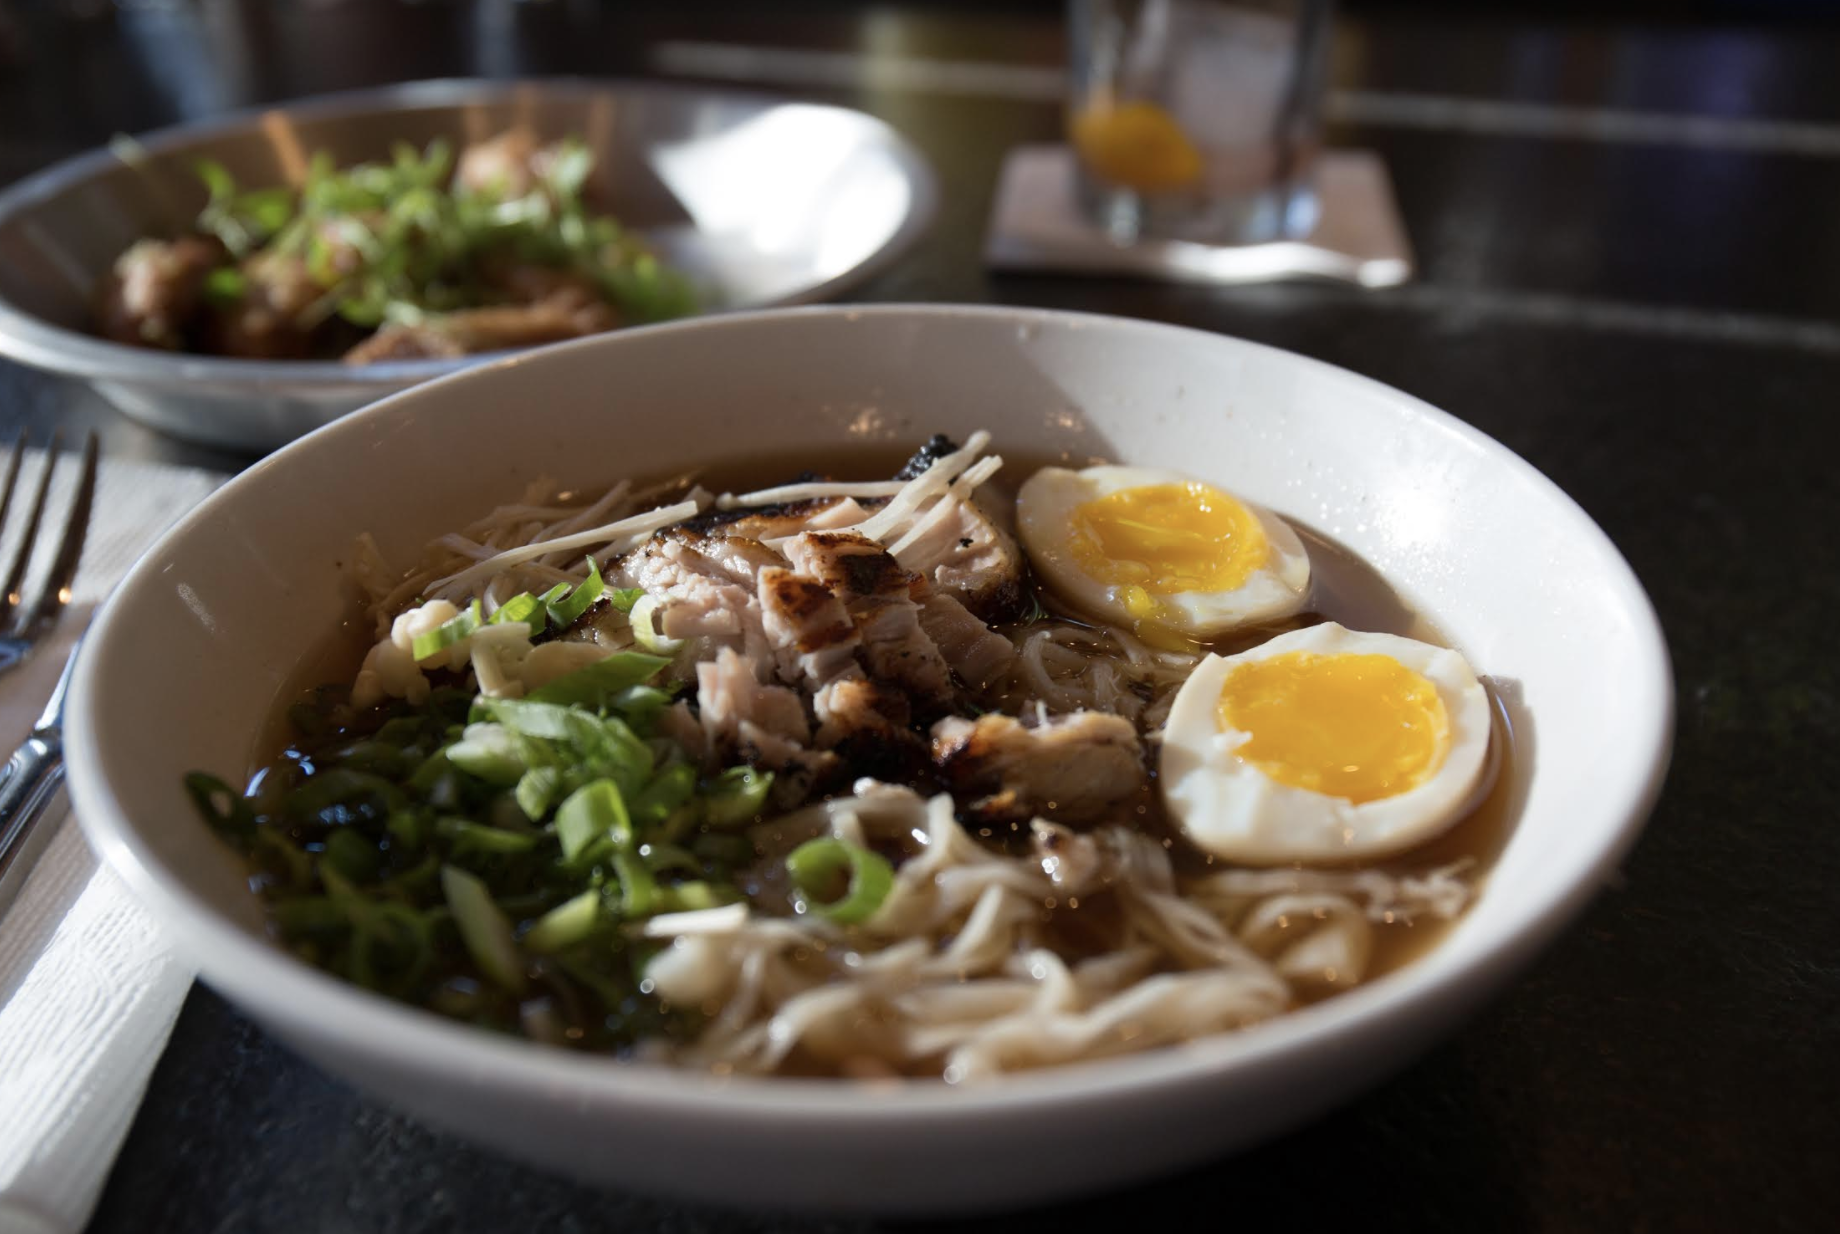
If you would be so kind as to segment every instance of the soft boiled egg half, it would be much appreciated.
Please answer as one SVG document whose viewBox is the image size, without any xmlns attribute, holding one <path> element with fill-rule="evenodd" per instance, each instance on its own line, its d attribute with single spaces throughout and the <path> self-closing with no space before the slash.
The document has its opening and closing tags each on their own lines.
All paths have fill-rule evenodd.
<svg viewBox="0 0 1840 1234">
<path fill-rule="evenodd" d="M 1202 482 L 1171 471 L 1104 464 L 1080 470 L 1044 467 L 1022 485 L 1017 501 L 1018 530 L 1033 566 L 1062 598 L 1087 615 L 1148 634 L 1165 631 L 1200 641 L 1301 610 L 1310 586 L 1310 559 L 1294 531 L 1278 516 Z"/>
<path fill-rule="evenodd" d="M 1411 848 L 1436 836 L 1469 811 L 1483 788 L 1492 721 L 1487 695 L 1468 663 L 1455 651 L 1399 636 L 1351 631 L 1326 622 L 1276 637 L 1242 654 L 1204 658 L 1177 693 L 1165 730 L 1159 770 L 1166 806 L 1186 836 L 1204 852 L 1246 864 L 1319 863 L 1367 859 Z"/>
</svg>

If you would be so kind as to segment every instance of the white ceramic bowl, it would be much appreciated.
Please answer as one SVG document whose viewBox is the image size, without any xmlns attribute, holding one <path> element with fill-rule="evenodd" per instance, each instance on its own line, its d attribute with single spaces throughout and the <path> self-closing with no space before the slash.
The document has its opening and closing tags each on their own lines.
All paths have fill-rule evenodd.
<svg viewBox="0 0 1840 1234">
<path fill-rule="evenodd" d="M 1113 1185 L 1216 1155 L 1302 1122 L 1421 1051 L 1525 963 L 1593 895 L 1637 833 L 1664 776 L 1671 730 L 1671 686 L 1665 647 L 1649 602 L 1611 542 L 1561 491 L 1497 443 L 1405 394 L 1318 362 L 1221 336 L 1138 322 L 1013 309 L 892 308 L 773 311 L 629 331 L 510 359 L 403 392 L 297 442 L 223 487 L 142 559 L 96 623 L 75 685 L 69 773 L 88 836 L 220 992 L 325 1068 L 430 1121 L 519 1157 L 588 1180 L 734 1203 L 922 1213 L 1010 1206 Z M 643 1069 L 488 1035 L 370 995 L 295 961 L 267 941 L 237 865 L 194 815 L 179 781 L 187 769 L 236 770 L 290 670 L 345 615 L 341 568 L 356 533 L 370 529 L 393 558 L 514 495 L 539 472 L 582 483 L 670 471 L 704 459 L 966 433 L 983 425 L 1010 454 L 1099 456 L 1196 472 L 1340 540 L 1374 565 L 1500 686 L 1516 721 L 1512 836 L 1481 899 L 1446 941 L 1413 965 L 1341 997 L 1256 1028 L 1142 1056 L 1035 1073 L 979 1088 L 732 1079 Z"/>
</svg>

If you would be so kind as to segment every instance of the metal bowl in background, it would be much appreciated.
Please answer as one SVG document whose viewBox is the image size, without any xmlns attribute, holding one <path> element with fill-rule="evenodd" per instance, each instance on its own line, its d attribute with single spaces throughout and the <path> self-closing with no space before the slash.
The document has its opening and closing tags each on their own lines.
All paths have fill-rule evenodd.
<svg viewBox="0 0 1840 1234">
<path fill-rule="evenodd" d="M 934 211 L 934 178 L 922 157 L 890 126 L 854 110 L 666 85 L 572 81 L 493 82 L 454 80 L 335 95 L 163 130 L 138 138 L 131 149 L 101 150 L 57 164 L 0 193 L 0 356 L 89 381 L 123 413 L 177 436 L 241 450 L 267 451 L 376 398 L 492 356 L 349 366 L 337 361 L 265 361 L 169 353 L 114 343 L 90 333 L 96 289 L 118 255 L 138 238 L 182 234 L 207 199 L 195 169 L 201 158 L 221 162 L 242 185 L 299 184 L 313 152 L 328 151 L 340 166 L 388 157 L 395 142 L 477 141 L 522 124 L 546 140 L 578 135 L 595 151 L 595 199 L 624 224 L 645 233 L 663 257 L 689 272 L 712 310 L 804 303 L 830 298 L 867 278 L 920 236 Z"/>
</svg>

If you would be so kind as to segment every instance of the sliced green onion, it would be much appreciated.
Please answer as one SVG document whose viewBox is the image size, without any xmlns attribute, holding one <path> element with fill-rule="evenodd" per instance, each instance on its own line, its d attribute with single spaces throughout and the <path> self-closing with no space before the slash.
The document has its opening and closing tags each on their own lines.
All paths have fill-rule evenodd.
<svg viewBox="0 0 1840 1234">
<path fill-rule="evenodd" d="M 526 737 L 558 741 L 576 741 L 585 723 L 594 719 L 568 706 L 535 699 L 482 699 L 474 712 L 488 715 L 511 731 Z"/>
<path fill-rule="evenodd" d="M 193 772 L 184 776 L 184 785 L 199 812 L 211 826 L 238 838 L 248 838 L 256 826 L 256 815 L 247 800 L 219 778 L 200 772 Z"/>
<path fill-rule="evenodd" d="M 656 911 L 656 902 L 659 889 L 652 873 L 635 853 L 624 850 L 616 850 L 612 857 L 621 887 L 621 908 L 623 916 L 630 920 L 645 917 Z"/>
<path fill-rule="evenodd" d="M 660 769 L 634 797 L 629 804 L 629 813 L 635 825 L 643 833 L 658 827 L 680 807 L 687 803 L 695 793 L 697 777 L 696 769 L 688 763 L 675 763 Z"/>
<path fill-rule="evenodd" d="M 258 827 L 252 838 L 252 852 L 262 868 L 296 890 L 306 890 L 312 886 L 313 863 L 309 855 L 296 846 L 279 831 Z"/>
<path fill-rule="evenodd" d="M 893 867 L 878 854 L 832 837 L 820 837 L 800 845 L 787 856 L 785 863 L 803 907 L 840 924 L 855 924 L 867 919 L 879 908 L 894 883 Z"/>
<path fill-rule="evenodd" d="M 373 739 L 355 741 L 328 751 L 323 757 L 325 762 L 342 768 L 371 773 L 393 780 L 407 773 L 418 760 L 399 746 L 383 741 Z"/>
<path fill-rule="evenodd" d="M 564 775 L 561 768 L 550 766 L 530 768 L 519 780 L 515 789 L 515 800 L 526 816 L 534 822 L 542 819 L 554 802 L 563 782 Z"/>
<path fill-rule="evenodd" d="M 549 954 L 573 945 L 589 937 L 600 919 L 601 895 L 598 890 L 589 890 L 578 895 L 551 910 L 535 922 L 523 936 L 522 943 L 526 950 L 539 954 Z"/>
<path fill-rule="evenodd" d="M 649 869 L 655 873 L 678 871 L 694 876 L 702 873 L 702 864 L 686 849 L 670 843 L 655 842 L 642 844 L 637 851 Z"/>
<path fill-rule="evenodd" d="M 428 726 L 426 719 L 411 716 L 401 716 L 386 722 L 374 735 L 372 740 L 388 745 L 401 747 L 413 744 L 423 737 Z"/>
<path fill-rule="evenodd" d="M 340 933 L 350 927 L 350 913 L 345 905 L 329 897 L 319 896 L 303 896 L 275 902 L 272 908 L 275 923 L 284 939 L 290 942 L 297 941 L 303 937 Z"/>
<path fill-rule="evenodd" d="M 532 635 L 539 633 L 545 628 L 547 619 L 546 604 L 532 593 L 524 592 L 510 598 L 496 609 L 489 620 L 489 624 L 524 623 L 530 627 Z"/>
<path fill-rule="evenodd" d="M 655 596 L 645 595 L 636 602 L 630 611 L 631 626 L 635 639 L 641 647 L 660 655 L 673 655 L 684 646 L 684 640 L 667 638 L 659 631 L 656 623 L 659 605 Z"/>
<path fill-rule="evenodd" d="M 436 821 L 437 833 L 452 842 L 456 856 L 468 853 L 492 856 L 521 854 L 533 850 L 539 838 L 538 833 L 512 831 L 484 825 L 465 818 L 445 815 Z"/>
<path fill-rule="evenodd" d="M 354 906 L 350 966 L 352 978 L 364 986 L 379 989 L 410 984 L 419 978 L 433 960 L 433 945 L 429 923 L 424 915 L 406 905 L 385 901 L 376 901 Z M 380 966 L 397 974 L 396 980 L 388 983 L 378 971 Z"/>
<path fill-rule="evenodd" d="M 610 838 L 616 848 L 630 848 L 633 839 L 631 823 L 619 788 L 612 780 L 600 779 L 584 786 L 564 801 L 557 811 L 556 832 L 565 860 L 574 860 L 600 838 Z"/>
<path fill-rule="evenodd" d="M 468 724 L 461 740 L 447 747 L 446 756 L 453 765 L 498 787 L 510 787 L 520 782 L 527 769 L 518 744 L 512 733 L 500 723 Z"/>
<path fill-rule="evenodd" d="M 523 701 L 583 707 L 599 710 L 606 708 L 616 696 L 654 676 L 669 663 L 667 659 L 635 652 L 621 652 L 560 677 L 529 693 Z"/>
<path fill-rule="evenodd" d="M 576 708 L 541 701 L 481 699 L 480 711 L 521 735 L 561 743 L 572 757 L 570 761 L 587 766 L 590 775 L 613 778 L 624 792 L 636 792 L 652 774 L 653 754 L 649 746 L 637 737 L 625 723 L 616 717 L 599 717 Z"/>
<path fill-rule="evenodd" d="M 327 834 L 322 861 L 330 865 L 343 877 L 354 883 L 366 883 L 376 879 L 381 863 L 381 855 L 375 843 L 359 832 L 350 828 L 340 828 Z"/>
<path fill-rule="evenodd" d="M 412 810 L 399 810 L 391 814 L 386 823 L 386 831 L 391 841 L 391 848 L 412 853 L 420 850 L 426 842 L 427 832 L 423 816 Z"/>
<path fill-rule="evenodd" d="M 416 636 L 412 643 L 412 655 L 418 662 L 460 642 L 475 632 L 483 622 L 481 603 L 475 598 L 467 609 L 432 630 Z"/>
<path fill-rule="evenodd" d="M 655 912 L 662 913 L 695 911 L 719 907 L 738 901 L 741 897 L 734 889 L 703 881 L 692 881 L 659 888 L 655 902 Z"/>
<path fill-rule="evenodd" d="M 644 588 L 613 589 L 604 594 L 614 608 L 620 612 L 630 614 L 635 606 L 646 594 Z"/>
<path fill-rule="evenodd" d="M 621 691 L 608 700 L 607 709 L 617 715 L 638 733 L 650 734 L 656 726 L 658 718 L 672 701 L 672 693 L 652 686 L 640 685 Z M 675 752 L 681 749 L 673 742 L 665 742 L 668 748 Z"/>
<path fill-rule="evenodd" d="M 773 781 L 773 773 L 738 765 L 722 772 L 705 785 L 702 795 L 703 821 L 713 827 L 729 827 L 754 821 L 761 813 Z"/>
<path fill-rule="evenodd" d="M 219 305 L 232 305 L 241 300 L 247 289 L 248 282 L 246 276 L 234 267 L 227 266 L 212 270 L 206 277 L 203 288 L 205 296 L 211 303 Z"/>
<path fill-rule="evenodd" d="M 194 163 L 194 172 L 205 185 L 213 202 L 230 199 L 236 192 L 236 184 L 233 176 L 222 163 L 208 159 L 201 159 Z"/>
<path fill-rule="evenodd" d="M 495 903 L 485 883 L 459 867 L 447 865 L 441 869 L 441 883 L 443 894 L 465 946 L 488 978 L 511 993 L 521 995 L 527 987 L 524 966 L 508 921 Z"/>
<path fill-rule="evenodd" d="M 333 767 L 308 779 L 286 802 L 286 813 L 298 824 L 316 823 L 328 827 L 372 823 L 381 826 L 392 813 L 406 806 L 407 800 L 402 790 L 390 780 L 375 774 L 354 769 Z"/>
<path fill-rule="evenodd" d="M 564 598 L 559 598 L 548 602 L 548 611 L 551 622 L 560 630 L 571 625 L 585 613 L 600 597 L 604 589 L 604 583 L 596 562 L 591 557 L 589 576 Z"/>
</svg>

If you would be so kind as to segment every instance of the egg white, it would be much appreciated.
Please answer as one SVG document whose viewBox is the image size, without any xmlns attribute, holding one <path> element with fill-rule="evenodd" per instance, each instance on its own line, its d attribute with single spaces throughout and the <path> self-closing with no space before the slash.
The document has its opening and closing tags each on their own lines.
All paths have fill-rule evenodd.
<svg viewBox="0 0 1840 1234">
<path fill-rule="evenodd" d="M 1057 467 L 1038 470 L 1022 485 L 1017 498 L 1017 528 L 1032 565 L 1058 595 L 1089 616 L 1129 628 L 1139 620 L 1116 594 L 1116 586 L 1093 577 L 1083 569 L 1072 548 L 1073 513 L 1078 506 L 1123 489 L 1192 482 L 1194 478 L 1168 470 L 1103 464 L 1077 471 Z M 1293 529 L 1277 514 L 1234 495 L 1258 520 L 1269 544 L 1268 560 L 1234 589 L 1214 592 L 1183 592 L 1157 596 L 1161 611 L 1144 622 L 1199 639 L 1216 637 L 1238 628 L 1287 616 L 1302 609 L 1308 598 L 1311 574 L 1308 554 Z"/>
<path fill-rule="evenodd" d="M 1239 655 L 1206 657 L 1177 692 L 1164 733 L 1158 769 L 1166 807 L 1184 834 L 1204 852 L 1244 864 L 1339 863 L 1377 858 L 1414 847 L 1442 833 L 1472 808 L 1482 788 L 1492 725 L 1487 694 L 1464 658 L 1455 651 L 1398 636 L 1350 631 L 1333 622 L 1283 634 Z M 1422 784 L 1396 795 L 1362 803 L 1279 783 L 1234 753 L 1251 735 L 1236 729 L 1223 730 L 1218 712 L 1222 685 L 1235 666 L 1291 652 L 1384 655 L 1425 677 L 1434 685 L 1448 715 L 1450 743 L 1444 761 Z"/>
</svg>

